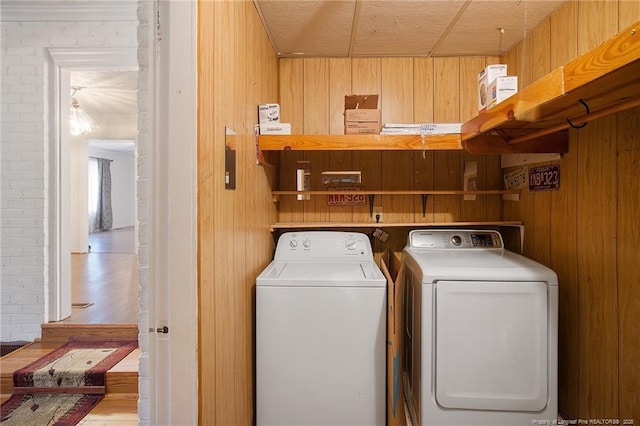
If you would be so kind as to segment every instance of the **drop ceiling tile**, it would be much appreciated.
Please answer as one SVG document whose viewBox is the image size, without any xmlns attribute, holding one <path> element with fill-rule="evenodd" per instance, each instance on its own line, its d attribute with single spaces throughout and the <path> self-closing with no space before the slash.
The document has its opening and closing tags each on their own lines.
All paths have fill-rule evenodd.
<svg viewBox="0 0 640 426">
<path fill-rule="evenodd" d="M 567 1 L 525 0 L 498 1 L 492 0 L 474 0 L 468 7 L 434 52 L 435 56 L 493 55 L 498 55 L 505 52 L 523 39 L 525 33 L 529 32 L 543 20 L 565 3 Z M 502 33 L 497 28 L 504 28 L 506 32 Z"/>
<path fill-rule="evenodd" d="M 340 0 L 311 0 L 297 1 L 275 0 L 256 0 L 255 2 L 276 52 L 281 56 L 348 56 L 352 24 L 354 16 L 355 0 L 344 1 Z"/>
<path fill-rule="evenodd" d="M 429 54 L 442 34 L 451 24 L 465 2 L 460 0 L 456 1 L 428 0 L 396 1 L 362 0 L 360 4 L 354 43 L 352 50 L 352 56 L 402 56 L 425 55 Z"/>
</svg>

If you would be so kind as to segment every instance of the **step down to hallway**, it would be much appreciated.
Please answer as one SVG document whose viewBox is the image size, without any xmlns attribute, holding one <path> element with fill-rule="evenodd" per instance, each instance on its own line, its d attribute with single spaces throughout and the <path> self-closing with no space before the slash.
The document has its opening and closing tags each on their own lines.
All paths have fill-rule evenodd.
<svg viewBox="0 0 640 426">
<path fill-rule="evenodd" d="M 1 358 L 0 359 L 0 387 L 4 396 L 13 393 L 13 373 L 58 348 L 63 343 L 55 342 L 33 342 Z M 138 359 L 141 351 L 137 348 L 107 372 L 106 385 L 106 394 L 138 394 Z"/>
<path fill-rule="evenodd" d="M 86 337 L 108 339 L 116 339 L 137 340 L 138 332 L 138 324 L 98 325 L 55 323 L 42 325 L 42 339 L 28 344 L 0 358 L 0 388 L 4 401 L 13 391 L 13 373 L 51 352 L 61 346 L 72 337 Z M 106 393 L 120 395 L 128 394 L 133 395 L 138 393 L 138 370 L 140 351 L 138 347 L 107 372 L 106 385 Z"/>
<path fill-rule="evenodd" d="M 41 342 L 66 342 L 72 337 L 87 337 L 109 339 L 138 340 L 138 324 L 85 324 L 63 323 L 49 323 L 41 325 Z"/>
</svg>

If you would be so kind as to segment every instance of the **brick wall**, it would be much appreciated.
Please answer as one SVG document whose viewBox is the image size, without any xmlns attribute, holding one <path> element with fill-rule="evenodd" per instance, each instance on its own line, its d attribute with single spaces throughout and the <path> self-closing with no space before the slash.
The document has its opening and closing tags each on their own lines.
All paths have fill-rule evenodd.
<svg viewBox="0 0 640 426">
<path fill-rule="evenodd" d="M 140 1 L 138 9 L 138 95 L 137 99 L 138 109 L 137 177 L 136 181 L 137 203 L 139 304 L 139 343 L 141 350 L 139 369 L 138 398 L 138 410 L 139 426 L 151 425 L 151 393 L 150 361 L 149 350 L 150 346 L 148 329 L 150 329 L 149 316 L 149 241 L 151 236 L 149 231 L 150 155 L 152 137 L 153 89 L 154 82 L 151 76 L 151 70 L 154 48 L 154 21 L 150 19 L 156 13 L 154 5 L 150 2 Z"/>
<path fill-rule="evenodd" d="M 0 340 L 32 340 L 40 335 L 40 326 L 45 320 L 48 292 L 45 279 L 49 264 L 46 255 L 48 212 L 47 188 L 48 149 L 46 143 L 45 97 L 48 89 L 45 85 L 45 47 L 135 47 L 137 43 L 137 19 L 113 21 L 95 21 L 95 15 L 73 21 L 54 21 L 55 15 L 46 21 L 8 20 L 5 8 L 2 14 L 0 40 L 1 117 L 0 126 L 0 275 L 1 287 Z"/>
</svg>

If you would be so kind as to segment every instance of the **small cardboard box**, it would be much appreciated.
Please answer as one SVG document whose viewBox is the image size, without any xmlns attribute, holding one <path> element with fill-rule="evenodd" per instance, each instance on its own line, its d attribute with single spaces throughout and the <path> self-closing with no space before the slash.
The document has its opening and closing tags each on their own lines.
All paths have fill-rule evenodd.
<svg viewBox="0 0 640 426">
<path fill-rule="evenodd" d="M 490 84 L 498 77 L 507 75 L 507 64 L 492 64 L 494 65 L 489 65 L 482 71 L 478 74 L 478 94 L 479 96 L 478 101 L 479 111 L 482 111 L 486 109 L 489 102 L 488 96 L 489 94 L 488 89 Z"/>
<path fill-rule="evenodd" d="M 387 408 L 387 426 L 406 426 L 402 377 L 403 308 L 402 304 L 403 296 L 403 272 L 404 266 L 397 254 L 388 249 L 381 257 L 381 269 L 387 280 Z"/>
<path fill-rule="evenodd" d="M 496 78 L 493 82 L 489 84 L 488 91 L 488 100 L 487 109 L 489 109 L 513 95 L 517 93 L 518 89 L 518 76 L 501 76 Z"/>
<path fill-rule="evenodd" d="M 265 124 L 278 123 L 280 119 L 280 107 L 278 103 L 268 103 L 266 104 L 259 104 L 258 107 L 259 124 Z"/>
<path fill-rule="evenodd" d="M 345 98 L 345 134 L 379 134 L 381 126 L 381 111 L 377 109 L 378 101 L 378 95 L 347 95 Z"/>
</svg>

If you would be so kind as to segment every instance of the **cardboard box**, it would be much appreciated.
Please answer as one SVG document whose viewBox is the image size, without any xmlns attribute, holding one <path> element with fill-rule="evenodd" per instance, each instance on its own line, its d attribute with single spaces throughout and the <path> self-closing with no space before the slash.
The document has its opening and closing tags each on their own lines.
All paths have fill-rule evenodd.
<svg viewBox="0 0 640 426">
<path fill-rule="evenodd" d="M 378 95 L 347 95 L 345 98 L 345 134 L 379 134 L 381 126 L 381 111 L 377 109 L 378 99 Z"/>
<path fill-rule="evenodd" d="M 353 110 L 345 110 L 345 134 L 379 134 L 381 125 L 381 111 L 376 109 L 355 109 Z"/>
<path fill-rule="evenodd" d="M 478 74 L 478 94 L 479 96 L 478 101 L 479 111 L 482 111 L 486 109 L 489 102 L 488 97 L 489 92 L 488 91 L 489 86 L 498 76 L 507 76 L 507 64 L 492 64 L 494 65 L 489 65 L 482 71 Z"/>
<path fill-rule="evenodd" d="M 291 135 L 291 127 L 290 123 L 272 123 L 270 124 L 260 124 L 260 135 Z"/>
<path fill-rule="evenodd" d="M 263 124 L 278 123 L 280 118 L 280 107 L 278 103 L 268 103 L 266 104 L 259 104 L 258 107 L 259 124 Z"/>
<path fill-rule="evenodd" d="M 402 378 L 403 318 L 403 272 L 404 266 L 399 257 L 392 250 L 388 250 L 381 256 L 381 269 L 387 280 L 387 402 L 387 426 L 405 426 L 406 422 Z"/>
<path fill-rule="evenodd" d="M 496 78 L 493 82 L 489 84 L 488 91 L 488 100 L 487 109 L 489 109 L 513 95 L 517 93 L 518 89 L 518 76 L 501 76 Z"/>
</svg>

